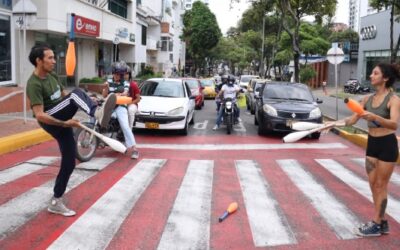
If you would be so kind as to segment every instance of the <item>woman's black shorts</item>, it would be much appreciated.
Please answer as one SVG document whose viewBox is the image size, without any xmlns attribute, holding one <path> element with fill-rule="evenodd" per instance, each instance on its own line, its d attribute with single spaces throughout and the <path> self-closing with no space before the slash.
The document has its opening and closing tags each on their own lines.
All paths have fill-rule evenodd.
<svg viewBox="0 0 400 250">
<path fill-rule="evenodd" d="M 398 158 L 399 154 L 398 143 L 397 138 L 395 134 L 385 135 L 387 136 L 378 137 L 374 137 L 370 135 L 368 135 L 368 142 L 367 146 L 366 155 L 370 157 L 376 158 L 382 161 L 387 162 L 396 162 Z"/>
</svg>

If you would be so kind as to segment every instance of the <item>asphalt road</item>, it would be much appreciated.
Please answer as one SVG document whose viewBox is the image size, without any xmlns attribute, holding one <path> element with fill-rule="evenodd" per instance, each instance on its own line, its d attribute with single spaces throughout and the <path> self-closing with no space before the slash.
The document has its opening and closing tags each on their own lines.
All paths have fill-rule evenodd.
<svg viewBox="0 0 400 250">
<path fill-rule="evenodd" d="M 242 122 L 230 136 L 223 127 L 217 131 L 212 130 L 216 116 L 214 101 L 207 101 L 204 108 L 196 112 L 196 124 L 190 127 L 189 136 L 181 136 L 168 131 L 134 131 L 141 158 L 134 160 L 107 147 L 96 151 L 95 158 L 88 162 L 78 164 L 71 177 L 64 198 L 69 207 L 77 212 L 76 216 L 68 218 L 48 213 L 47 206 L 60 165 L 59 149 L 55 141 L 46 142 L 23 150 L 0 156 L 0 249 L 239 249 L 397 249 L 400 244 L 400 170 L 396 168 L 389 185 L 390 195 L 387 210 L 387 218 L 390 225 L 390 235 L 369 239 L 358 238 L 353 232 L 355 226 L 370 220 L 373 214 L 372 197 L 364 167 L 364 150 L 330 132 L 318 140 L 304 139 L 297 143 L 282 143 L 280 135 L 258 136 L 251 115 L 242 110 Z M 238 210 L 221 223 L 217 221 L 231 202 L 238 202 Z"/>
</svg>

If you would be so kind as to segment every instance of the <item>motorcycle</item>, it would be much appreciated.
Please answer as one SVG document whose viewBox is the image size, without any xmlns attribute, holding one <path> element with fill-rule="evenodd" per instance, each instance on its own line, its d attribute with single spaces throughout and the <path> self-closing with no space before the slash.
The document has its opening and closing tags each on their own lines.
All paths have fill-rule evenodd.
<svg viewBox="0 0 400 250">
<path fill-rule="evenodd" d="M 74 133 L 76 144 L 76 158 L 82 162 L 86 162 L 92 159 L 95 154 L 97 149 L 104 149 L 107 145 L 103 141 L 87 131 L 81 128 L 77 128 Z M 120 126 L 117 118 L 112 116 L 109 123 L 106 128 L 100 128 L 98 121 L 93 118 L 87 122 L 83 122 L 83 124 L 92 129 L 106 136 L 107 137 L 115 139 L 122 142 L 124 141 L 124 137 Z"/>
<path fill-rule="evenodd" d="M 223 105 L 224 110 L 223 123 L 226 125 L 227 129 L 227 134 L 231 134 L 232 130 L 233 130 L 233 126 L 235 122 L 235 117 L 236 113 L 235 109 L 236 104 L 233 102 L 232 98 L 228 98 L 224 100 Z"/>
</svg>

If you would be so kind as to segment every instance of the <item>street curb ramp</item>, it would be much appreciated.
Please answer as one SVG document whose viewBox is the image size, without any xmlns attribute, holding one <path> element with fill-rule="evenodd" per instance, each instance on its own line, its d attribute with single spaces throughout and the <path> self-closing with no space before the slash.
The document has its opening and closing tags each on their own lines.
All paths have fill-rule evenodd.
<svg viewBox="0 0 400 250">
<path fill-rule="evenodd" d="M 1 138 L 0 139 L 0 155 L 11 152 L 34 145 L 54 139 L 49 134 L 42 129 L 36 129 L 34 130 L 25 132 Z"/>
</svg>

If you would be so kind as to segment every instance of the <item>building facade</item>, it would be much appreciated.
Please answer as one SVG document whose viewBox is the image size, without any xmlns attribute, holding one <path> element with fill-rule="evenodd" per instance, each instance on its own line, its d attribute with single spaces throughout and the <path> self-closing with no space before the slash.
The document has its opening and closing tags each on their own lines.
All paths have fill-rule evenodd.
<svg viewBox="0 0 400 250">
<path fill-rule="evenodd" d="M 369 1 L 365 0 L 349 0 L 349 27 L 353 30 L 357 32 L 361 31 L 360 30 L 360 26 L 361 18 L 367 15 L 368 15 L 378 12 L 369 5 Z"/>
<path fill-rule="evenodd" d="M 12 11 L 13 1 L 9 0 L 5 1 L 0 1 L 0 85 L 6 85 L 15 83 L 16 79 L 16 66 L 15 55 L 16 51 L 15 42 L 15 31 L 13 22 Z"/>
<path fill-rule="evenodd" d="M 151 65 L 155 72 L 172 72 L 185 65 L 185 44 L 179 38 L 182 32 L 183 0 L 50 0 L 30 0 L 37 8 L 36 20 L 27 27 L 26 46 L 26 58 L 29 53 L 30 48 L 36 44 L 43 42 L 49 44 L 55 53 L 56 61 L 55 72 L 59 75 L 62 82 L 68 86 L 77 86 L 81 78 L 103 77 L 111 73 L 111 65 L 114 60 L 125 60 L 134 70 L 134 75 L 147 65 Z M 12 10 L 16 3 L 22 0 L 5 0 L 0 2 L 0 35 L 0 52 L 0 85 L 18 85 L 23 86 L 33 71 L 33 67 L 23 55 L 22 42 L 22 31 L 13 17 Z M 65 60 L 71 26 L 73 27 L 76 37 L 75 41 L 77 62 L 74 77 L 67 77 L 65 70 Z M 75 14 L 74 23 L 71 23 L 71 13 Z"/>
<path fill-rule="evenodd" d="M 361 18 L 360 36 L 358 57 L 359 57 L 357 68 L 357 78 L 363 83 L 369 82 L 369 76 L 377 63 L 382 62 L 390 62 L 390 10 L 386 10 L 381 12 L 369 15 Z M 394 43 L 396 43 L 400 33 L 400 23 L 394 22 Z M 397 53 L 398 58 L 400 58 L 400 49 Z"/>
<path fill-rule="evenodd" d="M 208 6 L 209 4 L 209 0 L 185 0 L 184 7 L 185 10 L 189 10 L 193 8 L 192 7 L 193 3 L 197 1 L 201 1 Z"/>
</svg>

